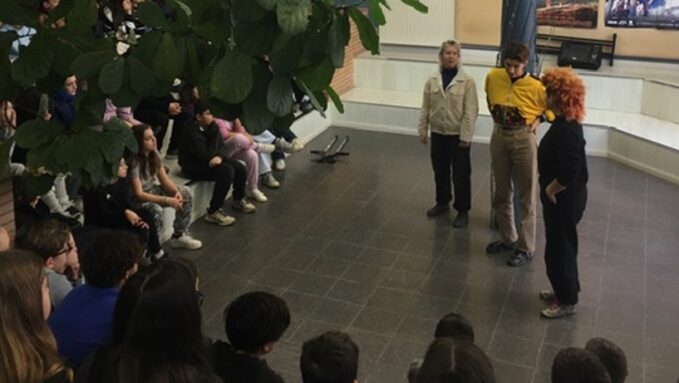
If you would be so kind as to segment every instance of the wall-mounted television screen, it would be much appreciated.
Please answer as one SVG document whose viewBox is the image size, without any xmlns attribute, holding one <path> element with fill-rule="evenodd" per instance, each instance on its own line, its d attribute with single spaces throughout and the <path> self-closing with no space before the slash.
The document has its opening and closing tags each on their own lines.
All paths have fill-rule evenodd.
<svg viewBox="0 0 679 383">
<path fill-rule="evenodd" d="M 674 28 L 679 29 L 679 0 L 606 0 L 605 9 L 605 20 L 606 26 L 617 27 L 622 27 L 669 28 Z"/>
</svg>

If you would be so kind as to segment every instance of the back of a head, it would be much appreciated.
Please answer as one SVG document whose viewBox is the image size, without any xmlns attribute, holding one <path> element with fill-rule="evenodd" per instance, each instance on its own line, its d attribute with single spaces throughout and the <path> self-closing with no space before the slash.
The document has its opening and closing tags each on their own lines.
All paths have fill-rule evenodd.
<svg viewBox="0 0 679 383">
<path fill-rule="evenodd" d="M 502 53 L 502 60 L 510 59 L 519 61 L 524 63 L 529 61 L 530 55 L 530 48 L 526 44 L 515 42 L 510 42 L 507 46 Z"/>
<path fill-rule="evenodd" d="M 628 366 L 626 356 L 623 350 L 614 343 L 609 340 L 604 338 L 597 337 L 589 340 L 584 348 L 590 351 L 597 355 L 599 359 L 607 369 L 612 383 L 623 383 L 628 375 Z"/>
<path fill-rule="evenodd" d="M 22 250 L 10 250 L 0 252 L 0 346 L 3 356 L 0 360 L 0 382 L 18 382 L 41 381 L 55 372 L 57 368 L 63 368 L 56 351 L 56 343 L 45 321 L 43 303 L 42 281 L 45 277 L 42 265 L 39 260 L 33 253 Z"/>
<path fill-rule="evenodd" d="M 15 247 L 19 249 L 29 250 L 39 257 L 44 261 L 59 254 L 65 244 L 69 241 L 70 229 L 66 223 L 51 219 L 44 220 L 36 220 L 26 224 L 17 232 L 15 240 Z"/>
<path fill-rule="evenodd" d="M 252 353 L 260 352 L 266 344 L 278 341 L 290 324 L 290 311 L 284 300 L 277 296 L 266 292 L 257 291 L 243 294 L 228 305 L 224 312 L 225 326 L 225 331 L 231 345 L 237 350 Z"/>
<path fill-rule="evenodd" d="M 449 313 L 442 318 L 438 323 L 435 332 L 435 338 L 448 337 L 458 340 L 466 340 L 473 343 L 475 336 L 473 328 L 470 322 L 464 317 L 456 313 Z"/>
<path fill-rule="evenodd" d="M 111 288 L 120 286 L 127 277 L 130 270 L 141 261 L 144 250 L 143 246 L 137 237 L 127 232 L 121 231 L 103 230 L 80 255 L 79 259 L 82 271 L 85 276 L 87 284 L 99 288 Z"/>
<path fill-rule="evenodd" d="M 479 347 L 468 341 L 455 339 L 448 337 L 442 337 L 434 340 L 428 349 L 415 383 L 496 383 L 495 374 L 489 359 Z"/>
<path fill-rule="evenodd" d="M 120 357 L 120 365 L 121 381 L 162 381 L 163 377 L 169 377 L 179 373 L 184 375 L 206 366 L 206 351 L 201 332 L 201 318 L 198 301 L 189 271 L 182 265 L 176 262 L 160 262 L 151 266 L 143 268 L 129 279 L 122 288 L 115 308 L 111 342 Z"/>
<path fill-rule="evenodd" d="M 352 340 L 348 334 L 335 331 L 330 331 L 305 342 L 302 347 L 302 352 L 300 360 L 300 365 L 303 383 L 351 383 L 357 380 L 359 351 L 358 347 Z"/>
<path fill-rule="evenodd" d="M 611 383 L 611 379 L 604 365 L 593 352 L 580 348 L 571 347 L 560 350 L 556 355 L 552 365 L 551 378 L 552 383 Z"/>
</svg>

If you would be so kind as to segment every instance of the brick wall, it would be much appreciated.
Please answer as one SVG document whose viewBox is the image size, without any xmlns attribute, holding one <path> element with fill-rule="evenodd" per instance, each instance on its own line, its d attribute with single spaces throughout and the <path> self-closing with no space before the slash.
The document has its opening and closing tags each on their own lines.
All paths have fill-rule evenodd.
<svg viewBox="0 0 679 383">
<path fill-rule="evenodd" d="M 331 85 L 336 92 L 340 95 L 353 88 L 354 86 L 354 67 L 353 62 L 355 57 L 366 51 L 361 44 L 357 29 L 353 22 L 351 22 L 351 39 L 345 51 L 345 57 L 343 67 L 336 70 Z"/>
</svg>

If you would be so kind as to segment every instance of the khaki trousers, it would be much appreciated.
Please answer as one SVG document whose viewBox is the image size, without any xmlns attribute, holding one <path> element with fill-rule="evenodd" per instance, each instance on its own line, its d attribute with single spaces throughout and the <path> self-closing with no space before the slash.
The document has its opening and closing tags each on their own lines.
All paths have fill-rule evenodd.
<svg viewBox="0 0 679 383">
<path fill-rule="evenodd" d="M 514 129 L 505 129 L 495 124 L 490 143 L 491 164 L 495 185 L 495 191 L 492 204 L 496 214 L 496 219 L 502 238 L 505 243 L 517 242 L 517 249 L 524 251 L 533 252 L 535 248 L 537 181 L 537 152 L 536 135 L 530 132 L 530 126 Z M 517 188 L 520 206 L 520 212 L 521 218 L 519 230 L 515 227 L 513 200 L 513 186 Z"/>
</svg>

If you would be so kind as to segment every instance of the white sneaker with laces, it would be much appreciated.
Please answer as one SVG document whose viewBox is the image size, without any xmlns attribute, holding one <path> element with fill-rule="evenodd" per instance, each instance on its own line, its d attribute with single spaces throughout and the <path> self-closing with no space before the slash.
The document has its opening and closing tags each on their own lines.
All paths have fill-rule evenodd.
<svg viewBox="0 0 679 383">
<path fill-rule="evenodd" d="M 244 198 L 233 202 L 232 207 L 235 209 L 245 213 L 251 213 L 255 212 L 256 208 L 255 206 Z"/>
<path fill-rule="evenodd" d="M 274 177 L 270 172 L 263 176 L 265 177 L 264 182 L 266 186 L 273 189 L 281 187 L 280 186 L 280 182 L 274 178 Z"/>
<path fill-rule="evenodd" d="M 206 214 L 204 219 L 207 222 L 216 224 L 220 226 L 229 226 L 235 222 L 235 218 L 231 217 L 220 210 L 216 210 L 215 212 Z"/>
<path fill-rule="evenodd" d="M 298 138 L 294 138 L 291 143 L 293 152 L 297 152 L 302 150 L 303 148 L 304 150 L 304 145 Z"/>
<path fill-rule="evenodd" d="M 276 146 L 272 144 L 262 143 L 258 143 L 255 149 L 259 153 L 264 153 L 268 154 L 272 153 L 276 150 Z"/>
<path fill-rule="evenodd" d="M 275 169 L 280 171 L 285 170 L 286 166 L 286 164 L 285 159 L 277 159 L 274 163 L 274 167 Z"/>
<path fill-rule="evenodd" d="M 251 190 L 246 193 L 248 197 L 254 200 L 254 201 L 263 203 L 268 201 L 268 198 L 258 189 L 253 189 L 255 190 Z"/>
<path fill-rule="evenodd" d="M 194 250 L 198 249 L 202 247 L 202 242 L 192 237 L 188 232 L 184 232 L 180 237 L 170 239 L 169 243 L 171 247 L 176 248 L 183 248 L 187 249 Z"/>
<path fill-rule="evenodd" d="M 293 148 L 293 144 L 288 142 L 281 138 L 277 138 L 274 142 L 274 144 L 276 148 L 286 153 L 291 153 L 294 151 Z"/>
</svg>

